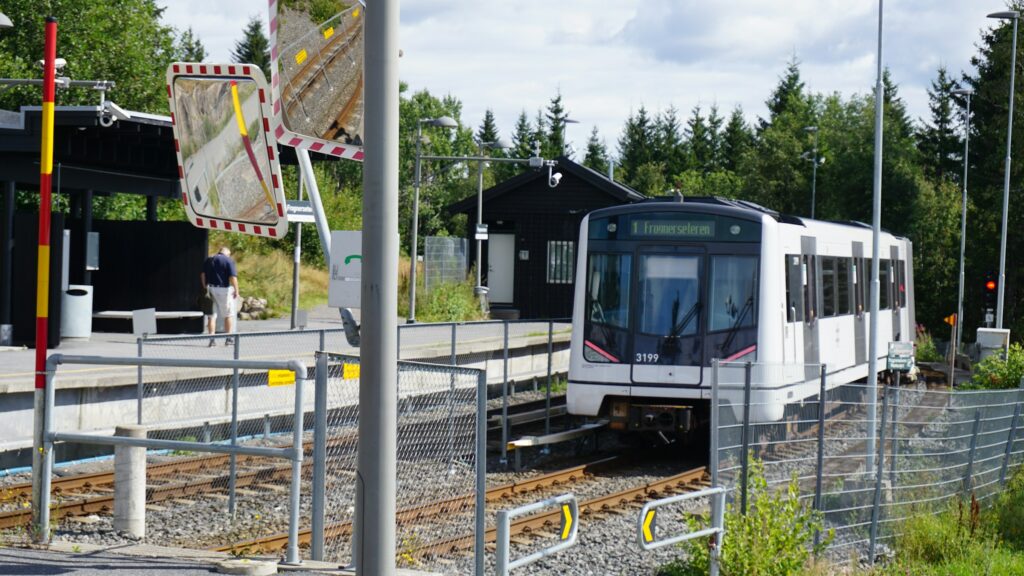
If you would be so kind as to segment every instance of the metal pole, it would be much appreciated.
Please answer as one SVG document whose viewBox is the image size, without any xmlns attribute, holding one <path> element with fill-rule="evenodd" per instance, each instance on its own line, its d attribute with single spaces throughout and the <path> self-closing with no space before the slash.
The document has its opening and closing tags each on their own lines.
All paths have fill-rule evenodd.
<svg viewBox="0 0 1024 576">
<path fill-rule="evenodd" d="M 1022 379 L 1018 391 L 1018 399 L 1014 407 L 1014 412 L 1008 437 L 1007 444 L 1004 455 L 1004 460 L 1000 472 L 1000 485 L 1005 485 L 1007 472 L 1010 460 L 1013 453 L 1013 447 L 1016 441 L 1018 422 L 1021 412 L 1021 404 L 1022 390 L 1024 390 L 1024 379 Z"/>
<path fill-rule="evenodd" d="M 1014 90 L 1016 59 L 1017 32 L 1019 16 L 1015 14 L 1013 18 L 1013 34 L 1009 102 L 1007 140 L 1005 166 L 1000 249 L 1000 261 L 996 323 L 996 329 L 1003 328 L 1005 281 L 1005 268 L 1007 237 L 1009 195 L 1010 191 L 1011 151 L 1012 141 L 1012 132 L 1014 108 Z"/>
<path fill-rule="evenodd" d="M 478 228 L 483 222 L 482 218 L 483 200 L 482 196 L 483 192 L 483 170 L 484 164 L 482 160 L 478 162 L 478 179 L 477 202 L 477 221 L 476 223 Z M 482 241 L 477 237 L 476 244 L 476 287 L 482 302 L 484 297 L 480 292 L 482 285 Z M 481 142 L 479 146 L 479 154 L 483 157 L 483 143 Z"/>
<path fill-rule="evenodd" d="M 884 464 L 884 456 L 885 436 L 888 402 L 888 395 L 883 388 L 882 424 L 879 434 L 879 453 L 877 462 L 876 479 L 870 529 L 869 560 L 872 565 L 874 564 L 878 525 L 880 517 L 882 479 Z"/>
<path fill-rule="evenodd" d="M 743 419 L 741 436 L 742 440 L 741 471 L 741 514 L 746 515 L 747 509 L 749 456 L 750 430 L 751 373 L 752 369 L 752 364 L 748 361 L 745 365 Z"/>
<path fill-rule="evenodd" d="M 360 357 L 361 368 L 358 467 L 358 484 L 361 489 L 356 503 L 359 534 L 358 575 L 382 575 L 394 573 L 396 541 L 397 365 L 397 315 L 398 221 L 398 139 L 399 113 L 398 42 L 399 0 L 379 0 L 365 15 L 365 144 L 363 211 L 363 240 L 362 319 Z"/>
<path fill-rule="evenodd" d="M 827 368 L 825 364 L 820 365 L 820 378 L 818 407 L 817 454 L 815 477 L 814 509 L 823 513 L 822 506 L 823 474 L 825 432 Z M 820 540 L 820 530 L 815 530 L 814 539 L 814 549 L 818 547 Z"/>
<path fill-rule="evenodd" d="M 40 169 L 40 191 L 36 304 L 35 409 L 33 464 L 33 517 L 37 523 L 34 541 L 40 543 L 48 541 L 49 533 L 49 474 L 46 463 L 53 457 L 45 435 L 47 430 L 46 423 L 50 416 L 51 404 L 47 402 L 47 396 L 53 394 L 46 363 L 49 285 L 50 253 L 51 187 L 54 113 L 54 88 L 57 29 L 57 19 L 48 16 L 45 21 L 44 72 L 42 117 L 42 135 Z"/>
<path fill-rule="evenodd" d="M 891 413 L 891 431 L 890 429 L 891 441 L 890 470 L 890 486 L 895 489 L 896 483 L 897 457 L 898 453 L 897 424 L 898 409 L 900 400 L 900 377 L 901 373 L 897 370 L 896 375 L 896 385 L 893 391 L 894 398 L 893 399 Z"/>
<path fill-rule="evenodd" d="M 709 553 L 709 576 L 718 576 L 720 572 L 719 560 L 724 539 L 724 521 L 725 503 L 726 497 L 725 492 L 720 492 L 712 495 L 711 500 L 711 522 L 712 526 L 718 529 L 713 536 L 713 545 Z"/>
<path fill-rule="evenodd" d="M 867 420 L 868 433 L 867 444 L 868 450 L 866 466 L 868 471 L 874 468 L 874 458 L 877 411 L 877 391 L 879 311 L 879 296 L 880 284 L 879 280 L 881 216 L 882 171 L 884 96 L 882 80 L 882 42 L 883 0 L 879 0 L 877 52 L 877 71 L 875 93 L 875 120 L 872 231 L 872 251 L 870 297 L 869 360 L 867 389 L 869 397 Z"/>
<path fill-rule="evenodd" d="M 411 237 L 410 256 L 411 261 L 410 274 L 409 301 L 409 311 L 407 323 L 416 323 L 415 315 L 417 268 L 418 244 L 418 219 L 421 172 L 422 132 L 422 122 L 417 122 L 416 150 L 413 186 L 414 190 Z"/>
<path fill-rule="evenodd" d="M 299 551 L 299 522 L 301 499 L 301 490 L 303 455 L 304 451 L 302 439 L 304 425 L 303 392 L 305 379 L 307 375 L 304 366 L 301 372 L 296 371 L 295 378 L 295 389 L 292 448 L 293 454 L 292 465 L 289 514 L 289 533 L 288 542 L 284 564 L 295 565 L 301 564 L 301 557 Z"/>
<path fill-rule="evenodd" d="M 324 557 L 324 540 L 326 485 L 326 456 L 327 410 L 328 354 L 319 352 L 316 357 L 315 388 L 313 466 L 312 497 L 312 515 L 311 556 L 313 560 L 322 561 Z"/>
<path fill-rule="evenodd" d="M 137 424 L 142 426 L 143 422 L 144 383 L 143 380 L 143 368 L 140 364 L 137 368 Z M 139 358 L 143 357 L 144 351 L 144 345 L 143 338 L 140 336 L 137 340 L 137 355 Z"/>
<path fill-rule="evenodd" d="M 813 156 L 812 181 L 812 192 L 811 215 L 811 219 L 815 219 L 816 189 L 816 175 L 818 164 L 818 130 L 816 126 L 814 133 Z"/>
<path fill-rule="evenodd" d="M 303 180 L 307 188 L 318 234 L 320 238 L 325 264 L 330 267 L 330 259 L 331 237 L 329 225 L 323 207 L 311 161 L 307 150 L 297 148 L 295 149 L 300 170 L 303 174 Z"/>
<path fill-rule="evenodd" d="M 481 369 L 478 373 L 477 390 L 476 452 L 476 462 L 475 539 L 474 551 L 476 576 L 484 576 L 486 552 L 485 545 L 485 536 L 486 528 L 485 523 L 486 503 L 485 499 L 486 487 L 486 467 L 487 459 L 486 438 L 487 390 L 486 371 Z"/>
<path fill-rule="evenodd" d="M 719 435 L 719 374 L 720 360 L 714 357 L 712 364 L 711 401 L 709 455 L 709 463 L 711 482 L 711 487 L 718 487 Z"/>
<path fill-rule="evenodd" d="M 546 391 L 545 434 L 550 434 L 551 389 L 552 381 L 553 357 L 553 320 L 549 320 L 549 327 L 547 349 L 547 368 Z M 545 445 L 544 450 L 545 453 L 549 452 L 549 447 Z"/>
<path fill-rule="evenodd" d="M 967 207 L 967 193 L 968 159 L 970 123 L 970 114 L 971 92 L 966 92 L 967 99 L 964 117 L 965 132 L 964 155 L 964 170 L 962 182 L 962 197 L 960 259 L 959 275 L 958 304 L 956 320 L 957 330 L 954 350 L 959 352 L 962 339 L 962 326 L 965 274 L 964 270 L 965 260 L 966 223 Z"/>
<path fill-rule="evenodd" d="M 41 435 L 43 439 L 41 448 L 34 451 L 33 458 L 34 465 L 39 458 L 40 468 L 33 468 L 42 472 L 33 475 L 33 486 L 38 482 L 41 500 L 38 512 L 34 511 L 34 517 L 38 520 L 32 540 L 37 543 L 48 543 L 50 538 L 50 496 L 53 461 L 53 442 L 49 439 L 52 432 L 52 416 L 54 409 L 54 389 L 53 380 L 55 367 L 48 365 L 43 400 L 44 408 Z"/>
<path fill-rule="evenodd" d="M 971 438 L 967 466 L 963 482 L 963 487 L 964 497 L 966 498 L 970 491 L 977 445 L 977 441 L 980 430 L 981 420 L 981 409 L 976 409 Z"/>
<path fill-rule="evenodd" d="M 301 255 L 302 223 L 298 221 L 295 225 L 295 245 L 293 253 L 293 276 L 291 317 L 290 328 L 295 330 L 299 302 Z M 297 200 L 302 200 L 303 194 L 304 182 L 303 171 L 299 170 L 299 185 L 297 193 Z"/>
<path fill-rule="evenodd" d="M 497 513 L 496 528 L 497 534 L 496 567 L 495 572 L 496 576 L 507 576 L 509 573 L 509 551 L 510 519 L 507 510 L 500 510 Z"/>
<path fill-rule="evenodd" d="M 507 448 L 509 428 L 508 423 L 508 348 L 508 320 L 503 320 L 503 340 L 504 344 L 503 349 L 503 370 L 502 393 L 502 431 L 501 454 L 501 465 L 507 465 Z"/>
<path fill-rule="evenodd" d="M 238 428 L 238 405 L 239 383 L 239 368 L 233 368 L 233 373 L 231 382 L 232 392 L 232 399 L 230 433 L 231 438 L 230 442 L 232 446 L 237 446 Z M 236 512 L 236 489 L 237 455 L 232 453 L 229 458 L 229 479 L 228 510 L 230 515 L 234 520 Z M 240 357 L 240 345 L 241 335 L 237 334 L 233 341 L 233 358 L 238 361 Z"/>
<path fill-rule="evenodd" d="M 457 359 L 457 326 L 454 322 L 451 325 L 451 343 L 450 358 L 450 362 L 452 366 L 458 366 Z"/>
</svg>

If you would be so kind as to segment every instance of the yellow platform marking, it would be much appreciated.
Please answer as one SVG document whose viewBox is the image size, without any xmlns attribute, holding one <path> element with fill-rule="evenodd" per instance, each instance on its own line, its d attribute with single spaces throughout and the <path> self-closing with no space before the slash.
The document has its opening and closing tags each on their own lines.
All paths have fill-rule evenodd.
<svg viewBox="0 0 1024 576">
<path fill-rule="evenodd" d="M 360 15 L 360 10 L 358 7 L 353 11 L 352 16 L 354 18 L 358 18 Z"/>
<path fill-rule="evenodd" d="M 295 60 L 297 64 L 302 64 L 306 59 L 308 55 L 306 50 L 302 48 L 295 56 Z"/>
<path fill-rule="evenodd" d="M 655 539 L 652 531 L 652 525 L 656 515 L 656 511 L 653 509 L 649 509 L 646 514 L 642 525 L 643 537 L 645 542 L 650 543 Z"/>
<path fill-rule="evenodd" d="M 334 29 L 333 27 L 329 27 L 323 31 L 323 35 L 324 39 L 329 39 L 334 33 Z"/>
<path fill-rule="evenodd" d="M 360 364 L 351 364 L 347 363 L 343 365 L 343 373 L 342 378 L 345 380 L 358 379 L 360 376 Z"/>
</svg>

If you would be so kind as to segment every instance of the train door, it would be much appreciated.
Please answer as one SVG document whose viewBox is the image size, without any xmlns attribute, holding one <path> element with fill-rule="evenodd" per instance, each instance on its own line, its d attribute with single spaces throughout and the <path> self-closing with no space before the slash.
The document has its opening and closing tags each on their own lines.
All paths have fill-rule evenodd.
<svg viewBox="0 0 1024 576">
<path fill-rule="evenodd" d="M 636 384 L 700 385 L 704 352 L 705 313 L 707 296 L 705 288 L 705 255 L 703 250 L 691 247 L 660 247 L 640 248 L 637 264 L 637 280 L 632 367 L 632 381 Z"/>
<path fill-rule="evenodd" d="M 864 247 L 862 242 L 853 242 L 852 248 L 854 269 L 852 274 L 854 305 L 854 335 L 855 363 L 860 366 L 867 363 L 867 336 L 868 324 L 865 313 L 867 306 L 866 302 L 867 286 L 866 261 L 864 257 Z"/>
<path fill-rule="evenodd" d="M 784 333 L 784 363 L 802 363 L 803 331 L 802 323 L 804 316 L 804 281 L 803 260 L 800 255 L 788 254 L 785 257 L 786 287 L 786 319 Z"/>
<path fill-rule="evenodd" d="M 902 262 L 899 257 L 898 246 L 892 246 L 890 250 L 891 257 L 890 262 L 892 268 L 892 272 L 890 276 L 891 295 L 889 300 L 892 304 L 892 339 L 895 341 L 901 339 L 902 314 L 904 313 L 903 306 L 905 306 L 904 276 Z"/>
<path fill-rule="evenodd" d="M 819 364 L 819 326 L 818 317 L 819 287 L 816 251 L 816 238 L 812 237 L 802 236 L 801 240 L 804 313 L 803 330 L 803 364 Z"/>
</svg>

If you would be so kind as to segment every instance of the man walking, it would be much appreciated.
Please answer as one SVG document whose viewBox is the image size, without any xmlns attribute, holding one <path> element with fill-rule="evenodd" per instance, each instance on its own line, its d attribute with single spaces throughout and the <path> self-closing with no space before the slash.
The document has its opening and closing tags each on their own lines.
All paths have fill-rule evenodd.
<svg viewBox="0 0 1024 576">
<path fill-rule="evenodd" d="M 239 296 L 236 265 L 230 256 L 231 252 L 227 246 L 220 248 L 218 253 L 205 259 L 200 277 L 202 288 L 214 299 L 214 307 L 211 315 L 207 315 L 207 331 L 212 337 L 216 332 L 216 320 L 218 315 L 224 318 L 224 330 L 228 333 L 234 333 L 234 323 L 236 312 L 236 304 Z M 230 345 L 233 341 L 229 338 L 225 340 L 225 345 Z M 213 346 L 216 342 L 211 338 L 209 345 Z"/>
</svg>

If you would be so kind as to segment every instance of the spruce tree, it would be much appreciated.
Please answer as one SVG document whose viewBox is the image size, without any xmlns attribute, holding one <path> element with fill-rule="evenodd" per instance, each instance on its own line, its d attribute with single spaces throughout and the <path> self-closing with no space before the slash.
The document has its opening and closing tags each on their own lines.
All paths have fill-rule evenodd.
<svg viewBox="0 0 1024 576">
<path fill-rule="evenodd" d="M 197 36 L 194 34 L 193 29 L 190 27 L 177 39 L 175 49 L 176 57 L 179 61 L 188 62 L 201 62 L 206 58 L 207 54 L 204 46 Z"/>
<path fill-rule="evenodd" d="M 792 98 L 803 99 L 805 85 L 801 78 L 799 68 L 799 60 L 794 56 L 787 65 L 787 68 L 779 83 L 770 95 L 766 103 L 769 113 L 769 119 L 760 118 L 758 128 L 759 132 L 765 130 L 770 125 L 774 118 L 790 107 Z"/>
<path fill-rule="evenodd" d="M 673 105 L 657 116 L 654 126 L 655 140 L 655 149 L 653 156 L 661 160 L 664 165 L 665 175 L 671 178 L 687 169 L 686 144 L 683 137 L 677 110 Z"/>
<path fill-rule="evenodd" d="M 713 104 L 710 108 L 707 120 L 708 133 L 710 153 L 709 167 L 709 171 L 717 171 L 722 169 L 724 165 L 723 150 L 723 125 L 724 119 L 720 114 L 717 105 Z"/>
<path fill-rule="evenodd" d="M 566 122 L 568 119 L 568 114 L 562 103 L 562 97 L 559 91 L 551 100 L 544 117 L 545 122 L 549 129 L 543 142 L 542 149 L 542 156 L 546 158 L 556 158 L 565 154 L 565 136 Z"/>
<path fill-rule="evenodd" d="M 700 105 L 696 105 L 693 110 L 690 117 L 687 121 L 686 131 L 688 155 L 687 168 L 703 173 L 710 171 L 713 154 L 711 139 L 707 123 L 702 113 Z"/>
<path fill-rule="evenodd" d="M 656 137 L 653 124 L 644 106 L 641 105 L 636 114 L 632 114 L 627 118 L 625 126 L 618 142 L 618 154 L 625 183 L 632 185 L 633 179 L 641 166 L 653 161 L 656 142 Z"/>
<path fill-rule="evenodd" d="M 235 43 L 235 46 L 231 53 L 232 62 L 252 64 L 259 66 L 268 80 L 270 79 L 270 65 L 269 42 L 263 31 L 262 20 L 257 16 L 253 16 L 243 31 L 243 38 Z"/>
<path fill-rule="evenodd" d="M 476 133 L 476 137 L 479 142 L 496 142 L 499 138 L 499 132 L 496 123 L 493 110 L 489 108 L 485 111 L 485 115 L 481 125 Z"/>
<path fill-rule="evenodd" d="M 587 143 L 586 153 L 583 161 L 583 165 L 596 171 L 604 175 L 608 173 L 609 163 L 608 152 L 607 147 L 603 140 L 599 138 L 598 127 L 594 125 Z"/>
<path fill-rule="evenodd" d="M 736 106 L 731 113 L 723 133 L 721 141 L 722 142 L 720 155 L 722 167 L 730 171 L 738 171 L 741 160 L 753 146 L 754 136 L 744 117 L 741 106 Z"/>
<path fill-rule="evenodd" d="M 936 79 L 932 81 L 928 92 L 931 117 L 929 121 L 922 121 L 922 128 L 917 132 L 918 146 L 921 152 L 924 166 L 930 178 L 936 182 L 947 179 L 959 182 L 961 161 L 961 140 L 957 134 L 957 127 L 962 121 L 962 116 L 955 107 L 951 92 L 956 86 L 956 82 L 948 76 L 945 66 L 939 66 Z"/>
</svg>

